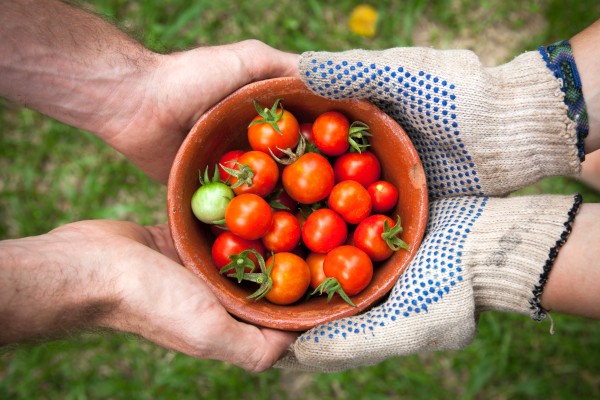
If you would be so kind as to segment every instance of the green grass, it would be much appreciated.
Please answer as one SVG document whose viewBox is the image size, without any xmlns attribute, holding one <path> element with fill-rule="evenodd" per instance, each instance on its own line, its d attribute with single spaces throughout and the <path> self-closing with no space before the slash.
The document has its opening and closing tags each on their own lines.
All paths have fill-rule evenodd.
<svg viewBox="0 0 600 400">
<path fill-rule="evenodd" d="M 389 360 L 380 364 L 335 374 L 303 373 L 275 370 L 255 375 L 221 362 L 194 359 L 165 350 L 129 335 L 109 333 L 88 333 L 63 340 L 7 348 L 0 355 L 0 399 L 227 399 L 240 398 L 263 399 L 456 399 L 588 399 L 600 397 L 600 322 L 567 316 L 555 315 L 556 336 L 549 335 L 550 322 L 538 324 L 524 316 L 487 313 L 482 315 L 476 340 L 466 349 L 458 352 L 441 352 Z M 355 2 L 347 0 L 332 2 L 283 0 L 275 1 L 141 0 L 95 0 L 86 5 L 115 22 L 150 47 L 163 52 L 256 38 L 281 49 L 296 52 L 308 50 L 341 50 L 359 47 L 374 49 L 412 45 L 426 38 L 428 44 L 446 48 L 465 36 L 479 38 L 468 45 L 478 49 L 486 46 L 489 35 L 524 31 L 518 40 L 510 43 L 509 58 L 525 50 L 573 35 L 600 15 L 600 6 L 596 0 L 563 2 L 553 0 L 524 3 L 516 0 L 421 1 L 417 0 L 372 2 L 380 9 L 379 35 L 368 40 L 349 33 L 346 22 Z M 117 153 L 92 136 L 50 120 L 34 112 L 0 101 L 0 239 L 40 234 L 69 221 L 92 218 L 128 219 L 147 224 L 165 222 L 165 189 L 149 180 Z M 582 192 L 586 202 L 599 202 L 600 196 L 579 183 L 567 178 L 546 178 L 521 193 L 561 193 Z"/>
</svg>

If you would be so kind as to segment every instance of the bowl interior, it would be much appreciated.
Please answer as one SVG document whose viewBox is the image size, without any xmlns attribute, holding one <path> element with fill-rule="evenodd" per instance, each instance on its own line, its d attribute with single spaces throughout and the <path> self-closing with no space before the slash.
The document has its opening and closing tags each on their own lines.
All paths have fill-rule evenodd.
<svg viewBox="0 0 600 400">
<path fill-rule="evenodd" d="M 168 185 L 168 213 L 170 230 L 178 253 L 183 264 L 206 282 L 219 300 L 230 313 L 247 322 L 278 329 L 302 331 L 322 323 L 358 313 L 371 305 L 389 291 L 407 266 L 421 243 L 427 219 L 427 193 L 425 177 L 419 157 L 403 129 L 392 119 L 372 104 L 363 100 L 331 100 L 312 94 L 298 78 L 278 78 L 247 85 L 225 99 L 200 118 L 187 136 L 174 161 Z M 359 120 L 368 124 L 373 134 L 370 148 L 380 159 L 382 166 L 382 178 L 389 181 L 399 188 L 400 198 L 395 211 L 400 216 L 404 230 L 401 238 L 410 246 L 410 251 L 399 250 L 387 261 L 376 265 L 372 282 L 363 292 L 352 298 L 357 307 L 351 307 L 336 295 L 328 304 L 325 296 L 319 296 L 293 305 L 279 306 L 264 300 L 255 301 L 244 299 L 251 291 L 233 280 L 220 275 L 211 260 L 211 248 L 213 236 L 209 228 L 197 220 L 192 213 L 190 203 L 193 194 L 198 187 L 198 170 L 203 171 L 208 164 L 210 172 L 223 153 L 235 149 L 248 149 L 246 126 L 256 114 L 253 104 L 254 99 L 263 107 L 270 107 L 278 97 L 282 99 L 283 106 L 295 115 L 300 123 L 313 121 L 319 114 L 331 110 L 342 111 L 351 121 Z"/>
</svg>

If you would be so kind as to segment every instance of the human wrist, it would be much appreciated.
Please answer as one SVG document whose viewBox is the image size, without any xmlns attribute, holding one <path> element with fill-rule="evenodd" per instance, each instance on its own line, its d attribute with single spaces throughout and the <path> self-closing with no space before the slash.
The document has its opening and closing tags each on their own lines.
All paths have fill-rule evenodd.
<svg viewBox="0 0 600 400">
<path fill-rule="evenodd" d="M 472 236 L 476 239 L 465 244 L 463 262 L 471 266 L 475 304 L 477 311 L 499 311 L 529 314 L 536 320 L 542 320 L 546 314 L 539 301 L 558 252 L 569 236 L 575 216 L 581 204 L 581 196 L 553 196 L 543 195 L 515 197 L 497 202 L 492 199 L 488 203 L 485 213 L 471 231 Z"/>
<path fill-rule="evenodd" d="M 1 265 L 0 296 L 0 318 L 5 329 L 0 334 L 0 343 L 4 344 L 42 338 L 62 336 L 67 333 L 102 326 L 102 322 L 114 309 L 118 303 L 112 291 L 110 280 L 105 272 L 95 263 L 101 263 L 102 258 L 101 254 L 90 254 L 79 248 L 72 248 L 73 244 L 69 237 L 61 234 L 50 233 L 45 235 L 9 240 L 0 242 Z M 83 253 L 93 262 L 84 262 L 76 256 Z"/>
<path fill-rule="evenodd" d="M 106 85 L 101 77 L 91 85 L 89 89 L 97 100 L 94 105 L 89 104 L 89 120 L 87 121 L 88 127 L 84 128 L 99 137 L 118 150 L 123 151 L 119 146 L 119 142 L 131 140 L 127 137 L 144 131 L 143 127 L 148 128 L 148 122 L 155 118 L 155 113 L 160 110 L 155 97 L 155 90 L 161 83 L 154 84 L 156 72 L 164 56 L 150 51 L 140 46 L 136 51 L 137 59 L 128 61 L 115 68 L 110 74 L 110 85 Z"/>
<path fill-rule="evenodd" d="M 600 56 L 597 48 L 600 35 L 600 20 L 596 22 L 569 40 L 571 45 L 574 59 L 577 65 L 578 74 L 581 80 L 581 89 L 583 93 L 587 110 L 589 129 L 589 133 L 585 142 L 585 147 L 587 154 L 600 148 L 600 74 L 598 74 L 598 66 L 600 62 Z"/>
</svg>

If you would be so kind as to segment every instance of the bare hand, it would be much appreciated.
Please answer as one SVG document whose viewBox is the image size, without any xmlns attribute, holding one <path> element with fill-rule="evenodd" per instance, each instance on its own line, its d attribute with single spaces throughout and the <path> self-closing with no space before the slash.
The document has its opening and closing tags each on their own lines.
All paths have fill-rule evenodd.
<svg viewBox="0 0 600 400">
<path fill-rule="evenodd" d="M 165 184 L 174 157 L 185 136 L 199 117 L 215 104 L 239 88 L 254 81 L 276 77 L 297 75 L 297 66 L 298 56 L 274 49 L 256 40 L 250 40 L 230 45 L 198 48 L 193 50 L 159 57 L 159 61 L 153 70 L 143 89 L 145 93 L 136 95 L 139 100 L 133 103 L 136 108 L 123 115 L 132 118 L 119 120 L 113 125 L 124 127 L 116 130 L 115 135 L 103 137 L 109 144 L 119 150 L 151 177 Z M 124 104 L 129 100 L 124 97 Z"/>
<path fill-rule="evenodd" d="M 109 328 L 137 334 L 159 345 L 196 357 L 227 361 L 251 371 L 262 371 L 272 366 L 282 355 L 296 338 L 296 334 L 261 328 L 237 321 L 223 308 L 202 280 L 180 265 L 167 226 L 145 227 L 133 223 L 101 220 L 79 222 L 66 225 L 41 236 L 0 242 L 0 250 L 5 260 L 0 271 L 0 325 L 10 328 L 0 333 L 0 343 L 18 342 L 27 339 L 62 335 L 66 332 L 97 327 Z"/>
</svg>

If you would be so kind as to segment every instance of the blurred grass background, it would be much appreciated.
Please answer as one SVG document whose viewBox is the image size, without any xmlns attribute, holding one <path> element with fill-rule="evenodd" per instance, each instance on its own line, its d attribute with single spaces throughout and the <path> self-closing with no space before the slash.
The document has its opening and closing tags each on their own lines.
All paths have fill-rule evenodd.
<svg viewBox="0 0 600 400">
<path fill-rule="evenodd" d="M 229 364 L 208 360 L 198 360 L 165 350 L 131 335 L 90 333 L 42 344 L 11 347 L 0 352 L 0 399 L 348 399 L 540 399 L 600 399 L 600 322 L 555 314 L 556 336 L 549 335 L 550 322 L 536 324 L 524 316 L 485 313 L 481 317 L 478 335 L 473 344 L 463 351 L 434 353 L 389 360 L 378 365 L 335 374 L 303 373 L 273 370 L 253 375 Z M 217 45 L 254 37 L 286 51 L 325 50 L 335 51 L 359 47 L 371 49 L 413 45 L 468 48 L 477 52 L 487 66 L 504 62 L 525 50 L 572 36 L 600 16 L 600 3 L 596 0 L 567 1 L 551 0 L 486 0 L 430 1 L 412 0 L 371 2 L 380 11 L 376 35 L 369 39 L 351 33 L 346 22 L 358 1 L 276 0 L 249 1 L 177 0 L 96 0 L 77 3 L 109 19 L 152 49 L 163 52 L 180 50 L 200 45 Z M 129 219 L 145 224 L 165 222 L 165 188 L 149 180 L 120 156 L 90 134 L 62 125 L 39 114 L 0 100 L 0 239 L 40 234 L 69 221 L 94 218 Z M 600 196 L 577 181 L 565 178 L 550 178 L 521 191 L 525 193 L 582 193 L 586 202 L 599 202 Z"/>
</svg>

